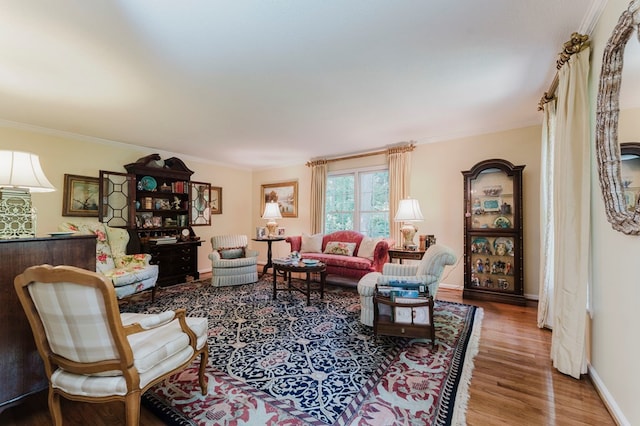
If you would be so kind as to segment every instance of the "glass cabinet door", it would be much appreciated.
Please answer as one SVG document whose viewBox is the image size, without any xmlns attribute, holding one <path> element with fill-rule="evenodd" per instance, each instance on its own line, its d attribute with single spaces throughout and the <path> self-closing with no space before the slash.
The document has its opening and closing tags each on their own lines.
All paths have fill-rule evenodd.
<svg viewBox="0 0 640 426">
<path fill-rule="evenodd" d="M 492 159 L 477 163 L 472 169 L 462 172 L 464 179 L 464 196 L 465 208 L 464 229 L 465 267 L 464 271 L 465 285 L 463 297 L 523 305 L 527 302 L 524 297 L 523 268 L 522 173 L 525 166 L 516 166 L 506 160 Z"/>
<path fill-rule="evenodd" d="M 470 180 L 471 214 L 472 212 L 471 229 L 513 229 L 514 225 L 513 207 L 514 201 L 514 188 L 513 177 L 506 174 L 501 170 L 496 168 L 483 171 L 475 178 Z"/>
</svg>

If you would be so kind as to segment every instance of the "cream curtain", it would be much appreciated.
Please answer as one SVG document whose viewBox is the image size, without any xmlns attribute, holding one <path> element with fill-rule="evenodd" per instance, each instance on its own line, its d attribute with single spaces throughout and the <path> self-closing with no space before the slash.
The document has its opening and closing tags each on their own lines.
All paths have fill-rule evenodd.
<svg viewBox="0 0 640 426">
<path fill-rule="evenodd" d="M 557 94 L 555 138 L 553 138 L 553 165 L 551 190 L 553 231 L 552 245 L 553 255 L 552 275 L 553 281 L 550 303 L 554 306 L 548 311 L 553 312 L 553 327 L 551 357 L 554 366 L 561 372 L 576 378 L 587 371 L 586 354 L 586 311 L 589 271 L 590 229 L 590 139 L 588 85 L 589 63 L 589 47 L 573 55 L 559 71 Z"/>
<path fill-rule="evenodd" d="M 554 193 L 554 161 L 556 114 L 556 103 L 555 99 L 544 105 L 544 117 L 542 133 L 540 199 L 540 236 L 541 240 L 540 247 L 540 275 L 537 325 L 541 328 L 545 327 L 553 328 L 553 305 L 551 301 L 554 289 L 553 285 L 554 245 L 554 209 L 553 197 Z"/>
<path fill-rule="evenodd" d="M 390 236 L 396 243 L 400 243 L 402 239 L 400 231 L 401 224 L 393 221 L 394 220 L 400 200 L 409 196 L 409 181 L 411 161 L 411 153 L 414 149 L 414 145 L 405 145 L 407 146 L 394 147 L 387 149 L 389 176 L 389 203 L 390 225 Z"/>
<path fill-rule="evenodd" d="M 311 172 L 310 214 L 311 224 L 311 232 L 314 234 L 323 232 L 326 191 L 327 169 L 327 160 L 318 160 L 310 162 Z"/>
</svg>

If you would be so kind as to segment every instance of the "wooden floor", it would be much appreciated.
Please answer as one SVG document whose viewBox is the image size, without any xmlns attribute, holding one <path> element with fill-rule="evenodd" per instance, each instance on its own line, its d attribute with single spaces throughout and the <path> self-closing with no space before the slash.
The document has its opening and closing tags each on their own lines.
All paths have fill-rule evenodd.
<svg viewBox="0 0 640 426">
<path fill-rule="evenodd" d="M 514 306 L 496 303 L 463 300 L 459 291 L 441 288 L 438 294 L 439 299 L 478 305 L 484 308 L 484 315 L 479 353 L 475 359 L 475 367 L 471 383 L 467 417 L 467 425 L 616 425 L 587 377 L 577 380 L 561 374 L 553 369 L 549 357 L 551 332 L 536 328 L 536 308 Z M 65 425 L 99 426 L 124 424 L 124 410 L 120 403 L 112 403 L 99 405 L 63 401 L 62 409 Z M 0 415 L 0 425 L 51 425 L 46 402 L 46 395 L 38 395 L 25 403 L 8 409 Z M 164 424 L 143 407 L 140 424 L 152 426 Z"/>
</svg>

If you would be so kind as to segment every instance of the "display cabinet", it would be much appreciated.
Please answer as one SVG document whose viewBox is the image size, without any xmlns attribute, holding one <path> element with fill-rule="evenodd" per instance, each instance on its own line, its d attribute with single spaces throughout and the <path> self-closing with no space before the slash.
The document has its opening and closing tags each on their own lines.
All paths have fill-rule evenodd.
<svg viewBox="0 0 640 426">
<path fill-rule="evenodd" d="M 194 279 L 200 278 L 197 268 L 197 249 L 202 243 L 193 231 L 193 226 L 210 225 L 210 184 L 202 182 L 194 182 L 189 179 L 193 173 L 180 159 L 173 157 L 162 161 L 158 154 L 152 154 L 124 166 L 128 173 L 100 171 L 100 197 L 99 220 L 109 226 L 126 228 L 131 236 L 127 249 L 129 253 L 148 253 L 152 255 L 151 263 L 159 265 L 158 285 L 163 286 L 184 282 L 190 277 Z"/>
<path fill-rule="evenodd" d="M 464 204 L 465 208 L 464 235 L 465 264 L 463 297 L 467 298 L 496 301 L 520 305 L 525 305 L 523 286 L 523 217 L 522 194 L 522 173 L 525 166 L 515 166 L 508 161 L 500 159 L 492 159 L 478 163 L 470 170 L 462 172 L 464 179 Z"/>
</svg>

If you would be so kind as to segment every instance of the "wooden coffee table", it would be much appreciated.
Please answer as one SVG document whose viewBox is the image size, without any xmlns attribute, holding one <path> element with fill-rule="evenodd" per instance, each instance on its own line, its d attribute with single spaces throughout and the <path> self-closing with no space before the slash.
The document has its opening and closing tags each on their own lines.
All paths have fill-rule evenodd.
<svg viewBox="0 0 640 426">
<path fill-rule="evenodd" d="M 273 299 L 275 300 L 278 291 L 289 291 L 296 290 L 306 295 L 308 307 L 310 304 L 310 295 L 312 290 L 311 275 L 313 273 L 319 273 L 321 278 L 319 285 L 320 294 L 320 298 L 324 300 L 324 288 L 326 277 L 326 265 L 322 262 L 312 265 L 308 265 L 301 262 L 295 263 L 288 263 L 280 262 L 273 260 Z M 306 286 L 302 287 L 292 284 L 291 275 L 292 272 L 306 273 Z M 277 281 L 278 272 L 281 272 L 287 282 L 287 286 L 285 287 L 278 288 Z"/>
</svg>

